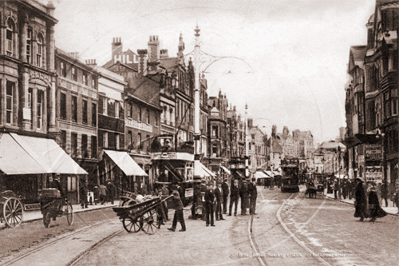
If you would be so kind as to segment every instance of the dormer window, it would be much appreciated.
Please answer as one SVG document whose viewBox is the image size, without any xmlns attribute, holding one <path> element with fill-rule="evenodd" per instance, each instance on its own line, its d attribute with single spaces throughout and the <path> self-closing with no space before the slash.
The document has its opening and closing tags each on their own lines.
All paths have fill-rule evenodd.
<svg viewBox="0 0 399 266">
<path fill-rule="evenodd" d="M 37 61 L 36 63 L 38 67 L 42 67 L 43 65 L 43 60 L 44 46 L 44 42 L 42 34 L 39 34 L 37 40 Z"/>
<path fill-rule="evenodd" d="M 31 64 L 32 62 L 32 57 L 30 56 L 32 56 L 31 52 L 32 53 L 31 43 L 32 35 L 32 29 L 30 28 L 28 28 L 27 33 L 26 51 L 26 53 L 27 63 Z"/>
<path fill-rule="evenodd" d="M 6 42 L 7 40 L 6 48 L 6 52 L 8 56 L 12 56 L 13 54 L 13 47 L 14 37 L 13 39 L 14 27 L 15 27 L 14 24 L 13 20 L 10 17 L 7 21 L 6 36 Z"/>
</svg>

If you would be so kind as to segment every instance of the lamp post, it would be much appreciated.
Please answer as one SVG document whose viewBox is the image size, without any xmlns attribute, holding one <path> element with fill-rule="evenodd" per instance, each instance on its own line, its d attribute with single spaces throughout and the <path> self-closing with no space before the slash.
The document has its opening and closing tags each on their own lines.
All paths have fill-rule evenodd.
<svg viewBox="0 0 399 266">
<path fill-rule="evenodd" d="M 195 32 L 195 45 L 193 53 L 194 57 L 195 80 L 194 99 L 194 116 L 195 114 L 194 123 L 195 157 L 195 160 L 199 160 L 200 154 L 200 141 L 201 137 L 200 128 L 200 75 L 204 73 L 212 64 L 219 61 L 223 59 L 236 59 L 241 61 L 251 68 L 251 73 L 253 73 L 252 67 L 244 60 L 240 58 L 232 56 L 225 56 L 219 57 L 213 56 L 202 51 L 200 47 L 200 30 L 198 24 L 194 30 Z M 200 67 L 207 63 L 207 64 L 202 72 Z M 187 56 L 192 53 L 190 53 L 185 56 Z"/>
<path fill-rule="evenodd" d="M 338 190 L 338 195 L 340 201 L 341 199 L 341 179 L 340 175 L 341 165 L 341 149 L 339 145 L 338 147 L 338 185 L 339 189 Z"/>
</svg>

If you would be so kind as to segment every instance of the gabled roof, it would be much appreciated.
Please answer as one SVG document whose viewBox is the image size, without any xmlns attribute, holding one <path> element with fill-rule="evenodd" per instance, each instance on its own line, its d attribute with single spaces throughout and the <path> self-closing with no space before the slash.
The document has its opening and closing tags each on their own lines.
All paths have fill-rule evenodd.
<svg viewBox="0 0 399 266">
<path fill-rule="evenodd" d="M 179 64 L 178 58 L 176 57 L 171 57 L 167 58 L 161 58 L 160 61 L 160 65 L 165 68 L 168 72 L 172 72 Z"/>
<path fill-rule="evenodd" d="M 363 65 L 365 56 L 367 51 L 367 47 L 362 45 L 363 46 L 351 46 L 350 49 L 350 55 L 348 67 L 348 72 L 349 72 L 356 66 L 362 67 Z"/>
</svg>

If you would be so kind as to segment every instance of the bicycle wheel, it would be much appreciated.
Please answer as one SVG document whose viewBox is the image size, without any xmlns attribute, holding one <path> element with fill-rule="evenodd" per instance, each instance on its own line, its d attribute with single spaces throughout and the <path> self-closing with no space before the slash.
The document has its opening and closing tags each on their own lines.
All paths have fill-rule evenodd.
<svg viewBox="0 0 399 266">
<path fill-rule="evenodd" d="M 67 221 L 69 225 L 72 225 L 74 221 L 73 207 L 72 207 L 71 203 L 67 203 L 67 209 L 66 211 Z"/>
</svg>

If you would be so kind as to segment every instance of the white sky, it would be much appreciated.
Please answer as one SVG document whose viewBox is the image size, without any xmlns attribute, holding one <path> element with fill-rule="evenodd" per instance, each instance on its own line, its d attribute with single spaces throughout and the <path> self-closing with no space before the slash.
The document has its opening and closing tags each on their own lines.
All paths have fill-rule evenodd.
<svg viewBox="0 0 399 266">
<path fill-rule="evenodd" d="M 244 115 L 247 102 L 249 116 L 255 118 L 255 124 L 266 127 L 266 132 L 270 135 L 271 124 L 276 124 L 279 133 L 285 125 L 291 130 L 311 130 L 316 142 L 332 139 L 339 135 L 339 127 L 345 126 L 345 111 L 344 107 L 345 95 L 346 69 L 349 57 L 349 49 L 351 45 L 362 45 L 366 43 L 366 22 L 374 10 L 375 0 L 208 0 L 139 0 L 54 0 L 55 16 L 59 21 L 56 27 L 56 46 L 67 52 L 79 52 L 83 59 L 96 59 L 101 64 L 111 59 L 111 43 L 113 37 L 121 37 L 124 50 L 130 49 L 135 52 L 139 49 L 146 49 L 150 35 L 158 35 L 161 42 L 161 49 L 168 49 L 170 56 L 176 56 L 180 31 L 182 32 L 186 48 L 184 53 L 190 53 L 194 48 L 194 29 L 197 23 L 201 31 L 201 49 L 207 53 L 216 56 L 236 56 L 246 61 L 223 59 L 207 68 L 208 94 L 213 97 L 221 89 L 231 103 Z"/>
</svg>

